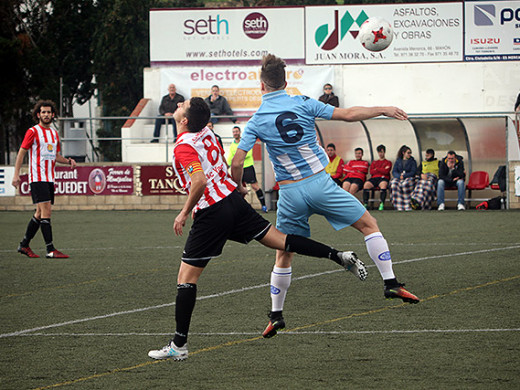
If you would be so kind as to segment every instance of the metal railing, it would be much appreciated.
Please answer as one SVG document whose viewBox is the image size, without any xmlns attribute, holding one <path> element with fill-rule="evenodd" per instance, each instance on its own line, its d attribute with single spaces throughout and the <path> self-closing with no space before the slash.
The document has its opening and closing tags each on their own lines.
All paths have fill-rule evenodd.
<svg viewBox="0 0 520 390">
<path fill-rule="evenodd" d="M 128 141 L 141 141 L 148 144 L 153 138 L 153 129 L 156 119 L 164 119 L 162 135 L 159 139 L 165 150 L 166 159 L 168 158 L 171 148 L 175 141 L 172 129 L 171 117 L 163 116 L 110 116 L 108 117 L 86 117 L 58 118 L 58 128 L 60 129 L 64 155 L 77 157 L 82 160 L 90 162 L 109 161 L 121 161 L 121 143 Z M 108 132 L 117 133 L 136 124 L 129 121 L 146 121 L 146 123 L 138 125 L 142 134 L 145 127 L 152 127 L 149 135 L 135 136 L 128 137 L 124 136 L 112 136 L 100 135 Z M 235 118 L 239 120 L 249 119 L 251 115 L 235 115 L 231 116 L 217 116 L 211 117 L 219 120 Z M 232 139 L 231 135 L 227 136 L 220 136 L 224 139 Z M 225 122 L 231 125 L 233 122 Z"/>
</svg>

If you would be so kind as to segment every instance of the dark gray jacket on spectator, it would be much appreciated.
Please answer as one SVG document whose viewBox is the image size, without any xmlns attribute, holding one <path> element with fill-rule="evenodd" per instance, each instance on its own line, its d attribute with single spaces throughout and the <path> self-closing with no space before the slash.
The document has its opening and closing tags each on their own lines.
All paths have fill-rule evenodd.
<svg viewBox="0 0 520 390">
<path fill-rule="evenodd" d="M 456 155 L 456 160 L 454 169 L 450 170 L 447 165 L 447 156 L 443 158 L 440 162 L 439 167 L 439 178 L 447 182 L 452 182 L 454 178 L 459 177 L 457 178 L 465 179 L 465 170 L 464 166 L 463 157 L 459 155 Z"/>
<path fill-rule="evenodd" d="M 215 101 L 211 102 L 211 95 L 204 100 L 209 107 L 212 115 L 233 115 L 233 112 L 226 98 L 220 95 Z M 237 118 L 231 118 L 232 121 L 235 122 Z"/>
<path fill-rule="evenodd" d="M 169 112 L 174 113 L 176 110 L 179 102 L 184 102 L 185 98 L 181 95 L 176 93 L 173 99 L 171 99 L 169 94 L 164 96 L 161 100 L 161 102 L 159 108 L 159 114 L 162 116 Z"/>
</svg>

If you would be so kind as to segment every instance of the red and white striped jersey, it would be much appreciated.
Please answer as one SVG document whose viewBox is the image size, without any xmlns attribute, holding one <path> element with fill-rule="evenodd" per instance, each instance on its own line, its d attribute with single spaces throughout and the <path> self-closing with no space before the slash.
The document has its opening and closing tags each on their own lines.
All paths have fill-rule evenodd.
<svg viewBox="0 0 520 390">
<path fill-rule="evenodd" d="M 60 144 L 58 134 L 56 130 L 49 128 L 45 128 L 37 125 L 27 130 L 23 141 L 21 147 L 29 151 L 29 182 L 54 182 L 55 176 L 55 171 L 56 157 L 60 150 Z"/>
<path fill-rule="evenodd" d="M 185 132 L 180 134 L 174 147 L 173 156 L 173 168 L 183 188 L 189 193 L 191 185 L 191 179 L 190 175 L 193 171 L 193 167 L 192 163 L 198 161 L 200 163 L 207 180 L 207 186 L 203 194 L 194 209 L 195 211 L 206 208 L 218 202 L 228 196 L 236 189 L 237 185 L 231 178 L 228 172 L 227 165 L 224 158 L 224 152 L 221 146 L 218 142 L 212 130 L 206 127 L 198 133 Z"/>
</svg>

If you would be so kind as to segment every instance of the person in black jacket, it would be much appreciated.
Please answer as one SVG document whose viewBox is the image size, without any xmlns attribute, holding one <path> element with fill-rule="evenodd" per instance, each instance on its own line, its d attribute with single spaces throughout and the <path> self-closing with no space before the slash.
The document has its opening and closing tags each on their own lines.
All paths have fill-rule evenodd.
<svg viewBox="0 0 520 390">
<path fill-rule="evenodd" d="M 332 85 L 327 83 L 328 84 L 325 84 L 323 88 L 324 94 L 320 96 L 318 100 L 326 104 L 327 104 L 331 105 L 335 107 L 339 107 L 339 100 L 337 96 L 335 96 L 332 90 L 333 89 Z"/>
<path fill-rule="evenodd" d="M 457 210 L 461 211 L 465 209 L 464 201 L 465 195 L 465 173 L 464 164 L 462 156 L 458 155 L 451 149 L 447 154 L 447 156 L 440 161 L 439 168 L 439 179 L 437 183 L 437 196 L 438 210 L 441 211 L 445 210 L 444 198 L 445 187 L 451 187 L 456 186 L 458 190 Z"/>
<path fill-rule="evenodd" d="M 517 97 L 517 99 L 514 107 L 516 112 L 520 112 L 520 92 Z"/>
<path fill-rule="evenodd" d="M 170 84 L 168 88 L 168 94 L 162 97 L 161 102 L 159 108 L 159 114 L 170 118 L 157 118 L 155 122 L 154 135 L 153 133 L 154 138 L 149 142 L 155 143 L 159 142 L 160 131 L 162 124 L 166 124 L 168 120 L 172 123 L 174 139 L 175 140 L 177 136 L 176 122 L 173 119 L 173 114 L 176 110 L 179 102 L 184 102 L 185 98 L 181 95 L 176 93 L 176 88 L 175 84 Z"/>
<path fill-rule="evenodd" d="M 220 91 L 218 85 L 213 85 L 211 89 L 211 95 L 204 99 L 206 103 L 210 109 L 211 116 L 210 121 L 214 124 L 218 123 L 219 118 L 215 118 L 214 116 L 225 115 L 233 115 L 233 112 L 226 98 L 220 95 Z M 229 118 L 234 123 L 238 122 L 236 118 Z"/>
</svg>

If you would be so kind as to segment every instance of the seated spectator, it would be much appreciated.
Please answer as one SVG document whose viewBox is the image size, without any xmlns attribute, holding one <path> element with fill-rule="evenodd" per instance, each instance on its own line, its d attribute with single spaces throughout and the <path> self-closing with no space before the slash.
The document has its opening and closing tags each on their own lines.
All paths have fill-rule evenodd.
<svg viewBox="0 0 520 390">
<path fill-rule="evenodd" d="M 415 210 L 421 209 L 424 210 L 430 210 L 436 194 L 436 188 L 439 172 L 439 162 L 437 158 L 435 158 L 435 153 L 433 149 L 427 149 L 425 153 L 425 158 L 419 166 L 418 174 L 419 178 L 411 197 L 411 207 Z"/>
<path fill-rule="evenodd" d="M 369 167 L 369 162 L 362 160 L 363 154 L 363 148 L 355 148 L 355 160 L 350 161 L 344 165 L 343 170 L 345 178 L 341 187 L 351 194 L 357 193 L 363 187 Z"/>
<path fill-rule="evenodd" d="M 441 160 L 439 167 L 439 179 L 437 183 L 437 196 L 438 210 L 441 211 L 445 210 L 445 205 L 444 201 L 445 197 L 445 187 L 452 187 L 456 186 L 458 191 L 457 210 L 461 211 L 466 209 L 464 200 L 465 196 L 465 173 L 464 164 L 462 156 L 458 155 L 452 150 L 450 150 L 445 158 Z"/>
<path fill-rule="evenodd" d="M 326 152 L 329 158 L 329 162 L 325 169 L 326 171 L 337 184 L 341 186 L 341 178 L 343 175 L 343 169 L 344 161 L 340 157 L 336 155 L 336 149 L 335 144 L 331 143 L 327 145 Z"/>
<path fill-rule="evenodd" d="M 219 118 L 215 118 L 214 116 L 227 115 L 233 115 L 233 112 L 226 98 L 220 95 L 220 91 L 218 85 L 213 85 L 211 89 L 211 95 L 205 99 L 206 104 L 209 106 L 211 115 L 210 121 L 215 124 L 218 122 Z M 229 118 L 234 123 L 238 122 L 236 118 Z"/>
<path fill-rule="evenodd" d="M 172 117 L 177 108 L 179 102 L 184 102 L 185 98 L 181 95 L 176 93 L 176 87 L 173 83 L 168 86 L 168 94 L 162 97 L 161 102 L 159 108 L 159 113 L 161 116 Z M 177 137 L 177 133 L 176 124 L 175 120 L 171 119 L 171 120 L 164 118 L 157 118 L 155 122 L 155 126 L 153 135 L 154 139 L 149 142 L 158 143 L 162 124 L 168 123 L 168 121 L 172 123 L 174 139 L 174 141 Z"/>
<path fill-rule="evenodd" d="M 380 160 L 373 161 L 370 167 L 371 178 L 363 184 L 363 201 L 365 208 L 368 208 L 368 203 L 370 192 L 373 188 L 379 187 L 380 191 L 380 201 L 379 210 L 383 210 L 385 199 L 386 201 L 387 190 L 390 178 L 390 174 L 392 167 L 392 163 L 385 158 L 386 148 L 384 145 L 379 145 L 376 149 Z"/>
<path fill-rule="evenodd" d="M 262 211 L 266 213 L 269 211 L 266 206 L 264 194 L 260 186 L 257 181 L 256 174 L 254 167 L 253 150 L 252 148 L 246 155 L 243 167 L 244 167 L 242 181 L 247 184 L 250 184 L 252 188 L 255 192 L 259 201 L 261 204 Z M 241 130 L 239 126 L 234 126 L 232 130 L 232 134 L 234 139 L 230 146 L 227 161 L 228 166 L 230 166 L 237 149 L 239 143 L 241 138 Z"/>
<path fill-rule="evenodd" d="M 333 89 L 332 85 L 328 83 L 324 85 L 323 90 L 324 94 L 319 97 L 319 101 L 323 102 L 323 103 L 331 105 L 337 107 L 339 107 L 339 100 L 337 96 L 335 96 L 332 90 Z"/>
<path fill-rule="evenodd" d="M 403 145 L 399 150 L 392 172 L 393 177 L 390 183 L 391 189 L 391 200 L 396 210 L 403 211 L 403 210 L 407 211 L 411 210 L 410 200 L 412 192 L 415 186 L 415 177 L 417 169 L 416 161 L 412 156 L 412 151 L 407 145 Z"/>
<path fill-rule="evenodd" d="M 216 138 L 222 148 L 223 150 L 224 148 L 222 138 L 217 134 L 214 131 L 214 126 L 212 122 L 207 122 L 209 123 L 205 126 L 207 127 L 212 131 Z"/>
</svg>

